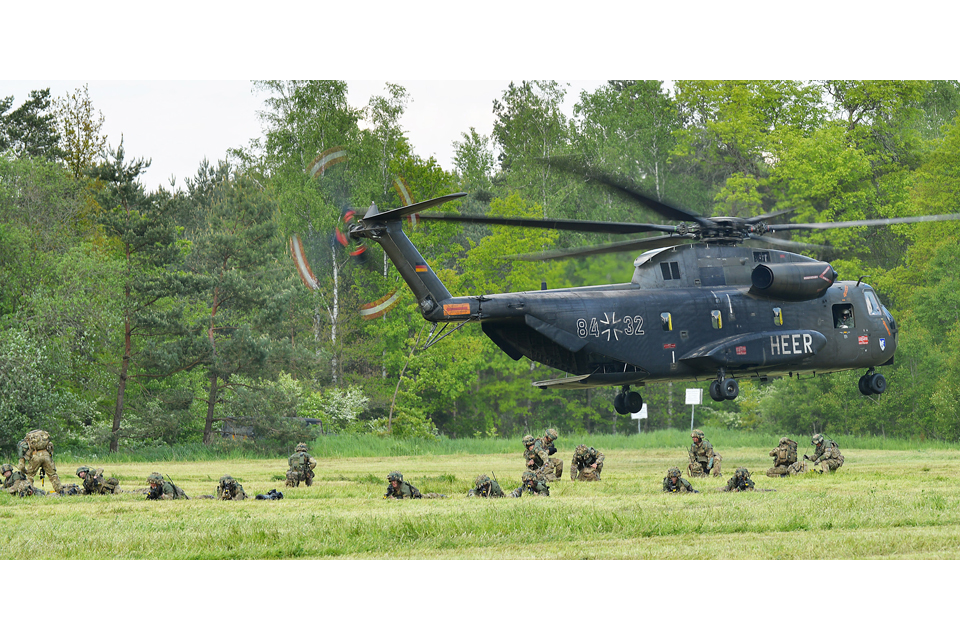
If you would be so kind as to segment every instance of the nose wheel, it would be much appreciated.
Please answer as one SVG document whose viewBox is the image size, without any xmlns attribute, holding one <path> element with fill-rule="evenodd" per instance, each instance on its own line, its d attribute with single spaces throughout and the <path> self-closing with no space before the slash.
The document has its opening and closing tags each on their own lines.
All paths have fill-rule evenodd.
<svg viewBox="0 0 960 640">
<path fill-rule="evenodd" d="M 709 387 L 709 394 L 714 401 L 733 400 L 739 395 L 739 385 L 736 379 L 730 378 L 725 378 L 722 371 L 718 374 L 718 378 L 712 382 Z"/>
<path fill-rule="evenodd" d="M 874 373 L 874 369 L 870 368 L 865 375 L 861 376 L 858 382 L 858 388 L 861 394 L 866 396 L 873 395 L 880 395 L 886 390 L 886 382 L 884 376 L 881 374 Z"/>
<path fill-rule="evenodd" d="M 629 391 L 629 386 L 624 386 L 614 399 L 614 407 L 616 412 L 621 415 L 626 415 L 639 412 L 642 408 L 643 404 L 642 396 L 636 392 Z"/>
</svg>

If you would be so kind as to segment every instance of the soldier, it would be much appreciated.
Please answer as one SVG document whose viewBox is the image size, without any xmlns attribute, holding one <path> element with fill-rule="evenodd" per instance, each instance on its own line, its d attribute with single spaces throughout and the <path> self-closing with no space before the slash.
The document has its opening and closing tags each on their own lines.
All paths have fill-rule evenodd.
<svg viewBox="0 0 960 640">
<path fill-rule="evenodd" d="M 521 485 L 511 493 L 510 497 L 515 498 L 519 498 L 526 492 L 539 497 L 549 496 L 549 488 L 547 484 L 532 471 L 525 471 L 522 475 Z"/>
<path fill-rule="evenodd" d="M 23 497 L 27 496 L 38 495 L 45 493 L 39 489 L 35 488 L 29 478 L 23 473 L 10 464 L 0 465 L 0 474 L 4 480 L 2 486 L 4 490 L 12 495 Z"/>
<path fill-rule="evenodd" d="M 25 465 L 24 473 L 32 482 L 38 469 L 42 469 L 44 474 L 51 479 L 51 483 L 54 491 L 60 493 L 61 485 L 56 468 L 52 460 L 53 448 L 48 432 L 41 430 L 34 430 L 27 433 L 24 439 L 27 447 L 24 457 Z"/>
<path fill-rule="evenodd" d="M 217 498 L 221 500 L 243 500 L 248 497 L 243 488 L 238 482 L 229 475 L 225 475 L 220 478 L 217 490 Z"/>
<path fill-rule="evenodd" d="M 721 465 L 722 457 L 714 452 L 713 448 L 710 442 L 705 439 L 703 431 L 696 429 L 691 432 L 692 444 L 689 451 L 689 458 L 688 475 L 691 477 L 705 477 L 711 474 L 716 477 L 721 477 Z"/>
<path fill-rule="evenodd" d="M 530 434 L 523 436 L 522 441 L 525 448 L 524 455 L 526 470 L 537 472 L 542 468 L 548 458 L 546 452 L 541 449 L 538 449 L 536 439 Z"/>
<path fill-rule="evenodd" d="M 402 473 L 395 471 L 388 474 L 387 479 L 389 483 L 384 498 L 405 499 L 419 499 L 423 497 L 419 490 L 409 483 L 403 480 Z"/>
<path fill-rule="evenodd" d="M 472 497 L 495 498 L 504 497 L 505 495 L 497 481 L 484 474 L 482 474 L 475 479 L 475 488 L 469 490 L 466 497 Z"/>
<path fill-rule="evenodd" d="M 86 466 L 82 466 L 77 469 L 76 474 L 81 480 L 83 485 L 83 494 L 89 495 L 94 494 L 115 494 L 120 493 L 119 482 L 116 478 L 111 478 L 104 480 L 103 473 L 103 469 L 92 469 Z"/>
<path fill-rule="evenodd" d="M 681 470 L 677 467 L 673 467 L 668 470 L 667 476 L 663 480 L 663 491 L 673 493 L 685 493 L 683 492 L 700 493 L 694 489 L 689 481 L 681 477 Z"/>
<path fill-rule="evenodd" d="M 164 479 L 162 475 L 157 472 L 153 472 L 148 476 L 147 480 L 150 485 L 147 495 L 147 499 L 152 500 L 190 499 L 183 490 L 170 481 Z"/>
<path fill-rule="evenodd" d="M 730 492 L 752 491 L 755 490 L 755 484 L 750 478 L 750 473 L 744 466 L 736 469 L 734 476 L 729 479 L 725 487 L 721 488 L 721 491 Z"/>
<path fill-rule="evenodd" d="M 307 453 L 307 445 L 299 442 L 295 449 L 295 453 L 288 458 L 288 462 L 289 468 L 286 474 L 286 487 L 298 487 L 300 482 L 304 482 L 307 486 L 312 486 L 313 480 L 315 475 L 313 471 L 317 464 L 317 460 Z"/>
<path fill-rule="evenodd" d="M 599 481 L 604 461 L 604 454 L 591 447 L 587 447 L 583 443 L 576 447 L 571 466 L 571 471 L 570 476 L 571 480 L 592 481 Z"/>
<path fill-rule="evenodd" d="M 557 454 L 557 449 L 553 444 L 558 438 L 558 432 L 551 428 L 546 430 L 542 438 L 535 439 L 534 445 L 534 449 L 545 462 L 539 471 L 539 475 L 547 481 L 554 481 L 562 478 L 563 472 L 563 464 L 561 459 L 549 457 Z"/>
<path fill-rule="evenodd" d="M 805 454 L 803 459 L 811 461 L 812 465 L 820 464 L 820 468 L 817 473 L 829 472 L 833 472 L 842 466 L 844 459 L 840 452 L 837 444 L 833 441 L 825 438 L 820 434 L 815 434 L 812 438 L 811 443 L 816 446 L 813 458 Z"/>
<path fill-rule="evenodd" d="M 796 475 L 800 470 L 797 457 L 798 443 L 786 437 L 782 437 L 777 447 L 770 451 L 769 455 L 774 458 L 774 466 L 766 471 L 766 475 L 770 477 L 783 477 L 787 475 Z"/>
</svg>

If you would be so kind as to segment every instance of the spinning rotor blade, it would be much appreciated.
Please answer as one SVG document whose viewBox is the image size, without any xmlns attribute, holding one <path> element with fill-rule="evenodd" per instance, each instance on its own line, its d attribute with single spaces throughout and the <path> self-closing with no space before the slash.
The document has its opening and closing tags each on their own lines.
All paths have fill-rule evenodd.
<svg viewBox="0 0 960 640">
<path fill-rule="evenodd" d="M 409 215 L 444 204 L 453 200 L 465 197 L 467 194 L 463 192 L 456 193 L 432 199 L 380 213 L 373 203 L 364 216 L 362 220 L 381 221 L 390 220 Z"/>
<path fill-rule="evenodd" d="M 539 228 L 596 233 L 627 234 L 654 231 L 671 233 L 676 231 L 676 227 L 672 226 L 641 223 L 629 223 L 550 219 L 489 217 L 477 216 L 451 216 L 436 214 L 423 214 L 418 217 L 423 220 L 438 220 L 471 224 L 483 224 Z"/>
<path fill-rule="evenodd" d="M 896 224 L 906 224 L 922 222 L 956 220 L 960 220 L 960 214 L 944 214 L 936 215 L 897 218 L 817 223 L 792 223 L 772 225 L 768 225 L 769 230 L 774 231 L 788 230 L 845 228 L 863 226 L 884 226 Z"/>
<path fill-rule="evenodd" d="M 694 236 L 660 236 L 651 238 L 624 241 L 588 247 L 565 249 L 534 253 L 505 256 L 507 259 L 527 261 L 539 261 L 558 260 L 590 255 L 631 251 L 635 252 L 677 245 L 696 240 Z"/>
<path fill-rule="evenodd" d="M 751 234 L 748 234 L 747 240 L 760 243 L 784 248 L 795 251 L 800 250 L 823 251 L 833 250 L 833 248 L 827 245 L 812 244 Z"/>
</svg>

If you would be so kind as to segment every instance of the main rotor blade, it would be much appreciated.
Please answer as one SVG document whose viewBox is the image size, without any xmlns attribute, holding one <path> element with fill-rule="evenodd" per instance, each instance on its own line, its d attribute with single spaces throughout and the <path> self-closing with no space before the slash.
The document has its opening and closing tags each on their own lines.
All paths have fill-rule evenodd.
<svg viewBox="0 0 960 640">
<path fill-rule="evenodd" d="M 896 218 L 818 223 L 792 223 L 772 225 L 767 225 L 771 231 L 812 229 L 822 229 L 843 228 L 863 226 L 886 226 L 896 224 L 906 224 L 937 221 L 960 220 L 960 213 L 955 214 L 947 214 Z"/>
<path fill-rule="evenodd" d="M 748 240 L 793 250 L 805 250 L 820 251 L 833 250 L 833 248 L 827 245 L 812 244 L 770 237 L 765 235 L 764 236 L 748 234 Z"/>
<path fill-rule="evenodd" d="M 621 196 L 634 201 L 650 209 L 659 215 L 669 220 L 675 220 L 696 223 L 706 226 L 713 226 L 708 218 L 703 217 L 695 213 L 650 197 L 637 190 L 625 178 L 588 167 L 582 163 L 570 158 L 559 157 L 543 160 L 542 162 L 571 174 L 583 176 L 595 181 Z"/>
<path fill-rule="evenodd" d="M 415 213 L 441 205 L 456 199 L 464 197 L 469 194 L 462 192 L 456 193 L 436 198 L 391 210 L 384 212 L 379 212 L 373 203 L 362 220 L 390 220 Z"/>
<path fill-rule="evenodd" d="M 451 216 L 436 214 L 423 214 L 418 217 L 422 220 L 433 220 L 474 224 L 483 224 L 551 229 L 595 233 L 628 234 L 653 231 L 670 233 L 676 230 L 675 226 L 640 223 L 630 223 L 551 219 L 490 217 L 478 216 Z"/>
<path fill-rule="evenodd" d="M 797 207 L 792 207 L 787 209 L 779 210 L 744 219 L 744 223 L 753 224 L 785 214 L 794 212 Z"/>
<path fill-rule="evenodd" d="M 526 261 L 540 261 L 559 260 L 591 255 L 632 251 L 639 252 L 657 248 L 680 245 L 697 239 L 691 236 L 678 236 L 674 235 L 642 239 L 622 241 L 618 242 L 570 249 L 561 249 L 543 252 L 505 256 L 508 259 Z"/>
</svg>

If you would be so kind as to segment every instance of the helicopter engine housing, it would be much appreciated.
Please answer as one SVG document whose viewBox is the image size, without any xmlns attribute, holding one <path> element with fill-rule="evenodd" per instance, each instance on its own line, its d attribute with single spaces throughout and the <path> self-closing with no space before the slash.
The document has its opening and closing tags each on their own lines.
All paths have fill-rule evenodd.
<svg viewBox="0 0 960 640">
<path fill-rule="evenodd" d="M 770 298 L 795 301 L 810 300 L 821 296 L 835 281 L 838 274 L 828 262 L 807 262 L 760 264 L 752 271 L 751 278 L 752 285 L 750 292 L 756 295 Z"/>
</svg>

